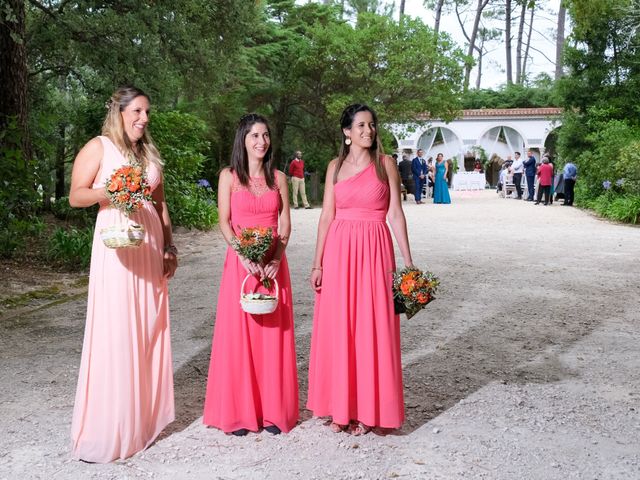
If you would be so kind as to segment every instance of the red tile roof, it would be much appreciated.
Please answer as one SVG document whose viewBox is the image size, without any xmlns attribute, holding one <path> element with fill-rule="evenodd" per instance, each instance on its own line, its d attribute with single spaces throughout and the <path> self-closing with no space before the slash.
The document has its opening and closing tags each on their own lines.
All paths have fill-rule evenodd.
<svg viewBox="0 0 640 480">
<path fill-rule="evenodd" d="M 500 109 L 473 109 L 463 110 L 462 118 L 475 117 L 501 117 L 522 116 L 526 117 L 531 116 L 558 116 L 563 113 L 563 109 L 556 107 L 545 107 L 543 108 L 522 108 Z"/>
</svg>

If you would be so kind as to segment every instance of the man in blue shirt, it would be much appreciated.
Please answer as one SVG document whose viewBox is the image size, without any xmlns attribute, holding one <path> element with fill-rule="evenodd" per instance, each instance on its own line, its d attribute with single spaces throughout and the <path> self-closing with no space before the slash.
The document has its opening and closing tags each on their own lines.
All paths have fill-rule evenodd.
<svg viewBox="0 0 640 480">
<path fill-rule="evenodd" d="M 526 201 L 533 201 L 534 195 L 534 188 L 536 172 L 536 159 L 533 155 L 532 151 L 530 149 L 527 153 L 527 160 L 523 162 L 524 170 L 526 178 L 527 183 L 528 195 Z"/>
<path fill-rule="evenodd" d="M 415 187 L 414 196 L 417 204 L 422 204 L 421 198 L 423 182 L 427 176 L 423 172 L 422 158 L 424 153 L 422 149 L 418 149 L 417 153 L 417 157 L 412 160 L 412 171 Z"/>
<path fill-rule="evenodd" d="M 568 162 L 564 167 L 563 171 L 564 187 L 564 201 L 563 205 L 569 206 L 573 206 L 574 196 L 574 188 L 577 176 L 577 167 L 572 162 Z"/>
</svg>

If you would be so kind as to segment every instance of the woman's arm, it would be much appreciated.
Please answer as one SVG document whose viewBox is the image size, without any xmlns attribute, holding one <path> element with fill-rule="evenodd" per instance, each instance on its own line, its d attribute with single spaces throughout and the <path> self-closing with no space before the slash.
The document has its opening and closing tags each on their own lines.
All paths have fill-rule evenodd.
<svg viewBox="0 0 640 480">
<path fill-rule="evenodd" d="M 390 202 L 387 214 L 388 220 L 404 260 L 405 266 L 413 266 L 408 238 L 405 215 L 402 209 L 400 191 L 400 179 L 393 165 L 392 159 L 385 157 L 383 161 L 387 172 L 390 191 Z"/>
<path fill-rule="evenodd" d="M 162 226 L 164 243 L 163 270 L 165 276 L 169 279 L 173 277 L 177 268 L 177 249 L 173 243 L 172 234 L 172 227 L 167 205 L 165 200 L 163 183 L 162 180 L 152 193 L 154 205 L 159 217 Z"/>
<path fill-rule="evenodd" d="M 322 261 L 325 243 L 329 228 L 335 216 L 335 204 L 333 179 L 336 166 L 336 160 L 334 159 L 329 164 L 326 175 L 322 210 L 319 221 L 318 226 L 316 246 L 314 260 L 312 266 L 310 282 L 313 289 L 319 291 L 322 284 Z"/>
<path fill-rule="evenodd" d="M 291 234 L 291 225 L 288 186 L 288 182 L 284 173 L 276 171 L 276 181 L 280 194 L 282 207 L 280 212 L 277 242 L 276 250 L 273 257 L 270 262 L 266 264 L 264 268 L 265 274 L 268 278 L 275 278 Z"/>
<path fill-rule="evenodd" d="M 100 188 L 94 189 L 92 186 L 99 172 L 103 155 L 103 148 L 101 140 L 96 137 L 88 142 L 80 151 L 74 161 L 69 199 L 70 206 L 75 207 L 88 207 L 98 203 L 108 203 L 109 199 L 104 188 Z"/>
</svg>

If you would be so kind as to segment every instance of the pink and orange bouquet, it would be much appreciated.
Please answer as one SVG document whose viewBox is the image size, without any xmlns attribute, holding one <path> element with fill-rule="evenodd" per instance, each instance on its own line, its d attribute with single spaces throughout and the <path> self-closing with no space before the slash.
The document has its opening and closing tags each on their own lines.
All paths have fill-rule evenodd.
<svg viewBox="0 0 640 480">
<path fill-rule="evenodd" d="M 231 241 L 231 247 L 240 255 L 255 263 L 262 263 L 266 254 L 269 250 L 273 242 L 273 228 L 257 226 L 259 227 L 250 227 L 242 228 L 240 232 Z M 271 283 L 268 279 L 264 279 L 262 283 L 266 288 L 270 288 Z"/>
<path fill-rule="evenodd" d="M 435 294 L 439 284 L 439 279 L 432 273 L 428 271 L 422 271 L 416 268 L 406 267 L 393 273 L 393 294 L 395 313 L 405 313 L 409 319 L 422 309 L 435 298 Z"/>
<path fill-rule="evenodd" d="M 142 206 L 144 202 L 152 199 L 150 187 L 148 183 L 142 167 L 138 165 L 125 165 L 114 171 L 114 173 L 107 179 L 105 188 L 112 205 L 120 210 L 127 216 L 134 212 Z"/>
</svg>

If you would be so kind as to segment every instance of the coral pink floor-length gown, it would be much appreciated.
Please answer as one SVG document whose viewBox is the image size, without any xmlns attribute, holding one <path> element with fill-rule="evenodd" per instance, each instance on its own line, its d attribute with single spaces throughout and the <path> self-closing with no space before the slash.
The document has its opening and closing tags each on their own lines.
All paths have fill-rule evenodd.
<svg viewBox="0 0 640 480">
<path fill-rule="evenodd" d="M 395 263 L 392 239 L 386 221 L 390 192 L 388 184 L 379 180 L 373 163 L 357 174 L 336 183 L 334 188 L 336 213 L 326 238 L 322 262 L 323 272 L 321 290 L 316 296 L 309 371 L 309 390 L 307 407 L 317 416 L 331 416 L 337 424 L 348 424 L 352 419 L 372 427 L 399 428 L 404 420 L 403 391 L 400 346 L 399 318 L 394 312 L 391 288 Z"/>
<path fill-rule="evenodd" d="M 131 216 L 132 222 L 142 224 L 146 230 L 144 241 L 138 248 L 112 249 L 105 247 L 100 238 L 100 228 L 126 223 L 127 219 L 120 211 L 107 205 L 101 206 L 97 216 L 92 249 L 85 334 L 72 422 L 72 448 L 74 457 L 88 461 L 103 463 L 128 457 L 150 445 L 165 426 L 174 420 L 173 372 L 171 354 L 167 283 L 163 273 L 163 258 L 164 238 L 160 219 L 152 203 L 146 201 L 143 207 Z M 104 188 L 104 181 L 118 168 L 126 164 L 126 160 L 107 137 L 99 137 L 103 144 L 104 154 L 100 170 L 94 182 L 93 188 Z M 153 190 L 161 183 L 161 171 L 152 163 L 147 169 L 148 182 Z"/>
<path fill-rule="evenodd" d="M 286 433 L 296 425 L 298 418 L 298 389 L 291 287 L 287 259 L 283 255 L 276 278 L 279 285 L 279 305 L 273 313 L 264 315 L 252 315 L 243 311 L 239 303 L 241 285 L 246 275 L 246 271 L 234 250 L 229 246 L 225 259 L 218 300 L 203 419 L 204 424 L 229 432 L 241 429 L 256 431 L 265 426 L 274 425 Z M 281 197 L 277 189 L 268 189 L 264 178 L 251 178 L 249 187 L 242 187 L 234 173 L 234 182 L 231 195 L 231 223 L 237 235 L 242 228 L 262 226 L 271 227 L 277 235 L 278 217 L 281 205 Z M 252 277 L 246 282 L 245 291 L 253 290 L 260 281 Z"/>
</svg>

